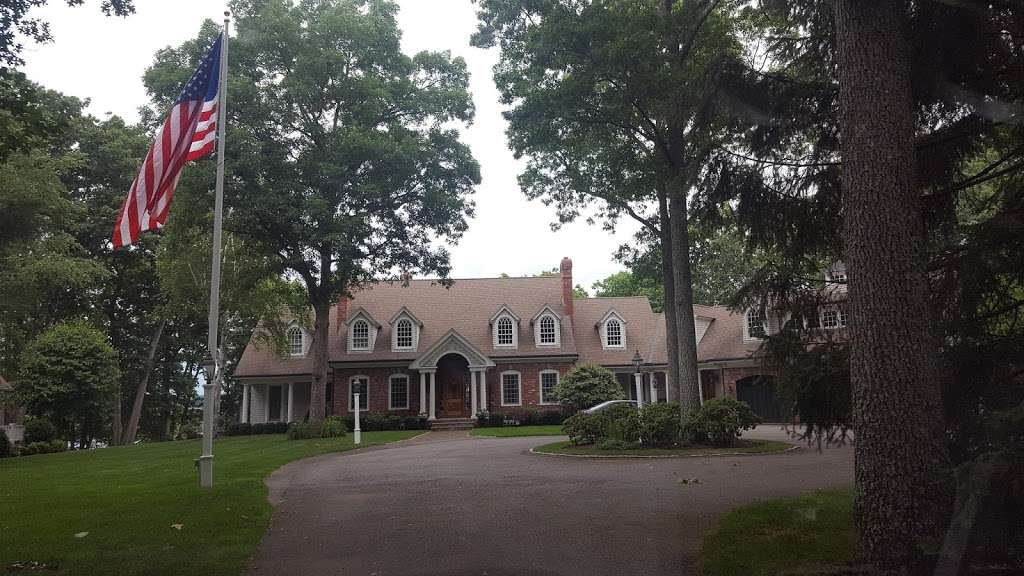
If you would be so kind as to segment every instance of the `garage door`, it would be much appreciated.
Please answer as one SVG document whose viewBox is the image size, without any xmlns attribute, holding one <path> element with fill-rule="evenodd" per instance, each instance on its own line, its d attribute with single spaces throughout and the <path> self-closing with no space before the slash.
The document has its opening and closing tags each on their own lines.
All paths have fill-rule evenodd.
<svg viewBox="0 0 1024 576">
<path fill-rule="evenodd" d="M 758 375 L 742 379 L 736 382 L 736 392 L 738 400 L 746 402 L 761 419 L 766 422 L 781 422 L 782 418 L 777 402 L 773 383 L 771 377 Z"/>
</svg>

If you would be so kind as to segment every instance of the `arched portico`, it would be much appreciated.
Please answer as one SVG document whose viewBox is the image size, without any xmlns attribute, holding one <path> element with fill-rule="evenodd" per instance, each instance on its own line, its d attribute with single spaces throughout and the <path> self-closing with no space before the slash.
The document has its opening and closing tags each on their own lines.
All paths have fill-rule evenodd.
<svg viewBox="0 0 1024 576">
<path fill-rule="evenodd" d="M 477 412 L 488 409 L 489 405 L 486 390 L 486 369 L 495 366 L 494 362 L 454 330 L 450 330 L 410 365 L 410 369 L 420 371 L 420 384 L 421 412 L 426 412 L 431 420 L 435 419 L 440 406 L 443 417 L 475 417 Z M 468 383 L 469 390 L 469 405 L 467 410 L 465 404 L 465 394 L 459 405 L 458 395 L 459 385 L 463 391 Z M 441 379 L 439 390 L 438 384 L 439 374 Z M 439 403 L 439 391 L 442 398 Z"/>
</svg>

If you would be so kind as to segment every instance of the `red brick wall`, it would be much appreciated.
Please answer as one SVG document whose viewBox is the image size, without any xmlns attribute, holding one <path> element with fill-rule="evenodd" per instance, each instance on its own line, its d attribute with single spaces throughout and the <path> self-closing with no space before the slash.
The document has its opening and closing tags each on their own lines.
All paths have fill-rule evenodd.
<svg viewBox="0 0 1024 576">
<path fill-rule="evenodd" d="M 489 404 L 488 410 L 492 412 L 513 412 L 528 407 L 541 409 L 557 407 L 554 405 L 540 405 L 540 372 L 544 370 L 558 370 L 561 379 L 574 365 L 567 363 L 497 363 L 495 367 L 487 370 L 487 396 Z M 520 373 L 521 389 L 521 406 L 501 406 L 501 373 L 506 371 L 516 371 Z"/>
<path fill-rule="evenodd" d="M 750 376 L 770 374 L 769 372 L 760 367 L 744 367 L 742 368 L 726 368 L 723 370 L 724 376 L 723 381 L 725 385 L 725 392 L 728 397 L 736 398 L 736 382 Z"/>
<path fill-rule="evenodd" d="M 334 370 L 335 389 L 333 398 L 334 414 L 342 415 L 350 413 L 349 406 L 349 391 L 350 379 L 354 376 L 365 376 L 369 378 L 369 399 L 368 410 L 375 412 L 387 412 L 400 415 L 416 415 L 419 411 L 419 372 L 402 368 L 367 368 L 365 369 L 350 369 Z M 409 378 L 409 410 L 388 410 L 388 389 L 390 376 L 395 374 L 406 374 Z"/>
</svg>

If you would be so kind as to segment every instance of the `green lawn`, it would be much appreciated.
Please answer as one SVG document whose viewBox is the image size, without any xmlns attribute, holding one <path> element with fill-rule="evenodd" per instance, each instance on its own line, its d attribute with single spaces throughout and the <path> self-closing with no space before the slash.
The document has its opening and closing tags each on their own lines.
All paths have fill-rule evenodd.
<svg viewBox="0 0 1024 576">
<path fill-rule="evenodd" d="M 506 437 L 547 436 L 560 436 L 564 435 L 561 425 L 532 425 L 526 426 L 490 427 L 476 428 L 471 431 L 471 435 L 476 436 Z"/>
<path fill-rule="evenodd" d="M 853 522 L 853 490 L 849 488 L 817 492 L 800 498 L 771 500 L 742 507 L 732 511 L 704 536 L 701 555 L 703 576 L 765 576 L 796 571 L 805 571 L 850 563 L 854 557 L 856 538 Z"/>
<path fill-rule="evenodd" d="M 0 574 L 9 572 L 13 563 L 33 561 L 52 567 L 45 574 L 179 575 L 184 574 L 229 575 L 243 573 L 250 557 L 268 525 L 272 511 L 262 479 L 287 462 L 314 455 L 353 449 L 352 435 L 342 438 L 289 441 L 282 435 L 225 438 L 215 441 L 215 488 L 200 489 L 194 461 L 201 449 L 199 440 L 158 443 L 0 460 Z M 362 447 L 404 439 L 421 433 L 417 431 L 364 432 Z"/>
<path fill-rule="evenodd" d="M 718 454 L 755 454 L 785 451 L 794 445 L 785 442 L 761 440 L 740 440 L 737 446 L 729 448 L 713 447 L 693 447 L 662 449 L 648 448 L 620 450 L 601 450 L 592 445 L 574 446 L 566 441 L 552 443 L 533 448 L 535 452 L 554 454 L 580 455 L 602 457 L 657 456 L 675 456 L 679 457 Z"/>
</svg>

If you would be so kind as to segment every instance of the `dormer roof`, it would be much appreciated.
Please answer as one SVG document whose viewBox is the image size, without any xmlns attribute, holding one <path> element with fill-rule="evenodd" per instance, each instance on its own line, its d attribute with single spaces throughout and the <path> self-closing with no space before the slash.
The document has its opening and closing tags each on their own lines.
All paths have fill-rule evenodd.
<svg viewBox="0 0 1024 576">
<path fill-rule="evenodd" d="M 345 324 L 350 327 L 355 321 L 361 318 L 377 328 L 381 328 L 381 324 L 374 319 L 366 310 L 359 306 Z"/>
<path fill-rule="evenodd" d="M 393 325 L 403 316 L 408 317 L 412 322 L 421 327 L 424 325 L 406 306 L 402 306 L 390 319 L 389 324 Z"/>
<path fill-rule="evenodd" d="M 489 319 L 489 324 L 493 324 L 501 315 L 506 315 L 512 318 L 517 324 L 520 323 L 520 319 L 508 306 L 503 304 Z"/>
</svg>

